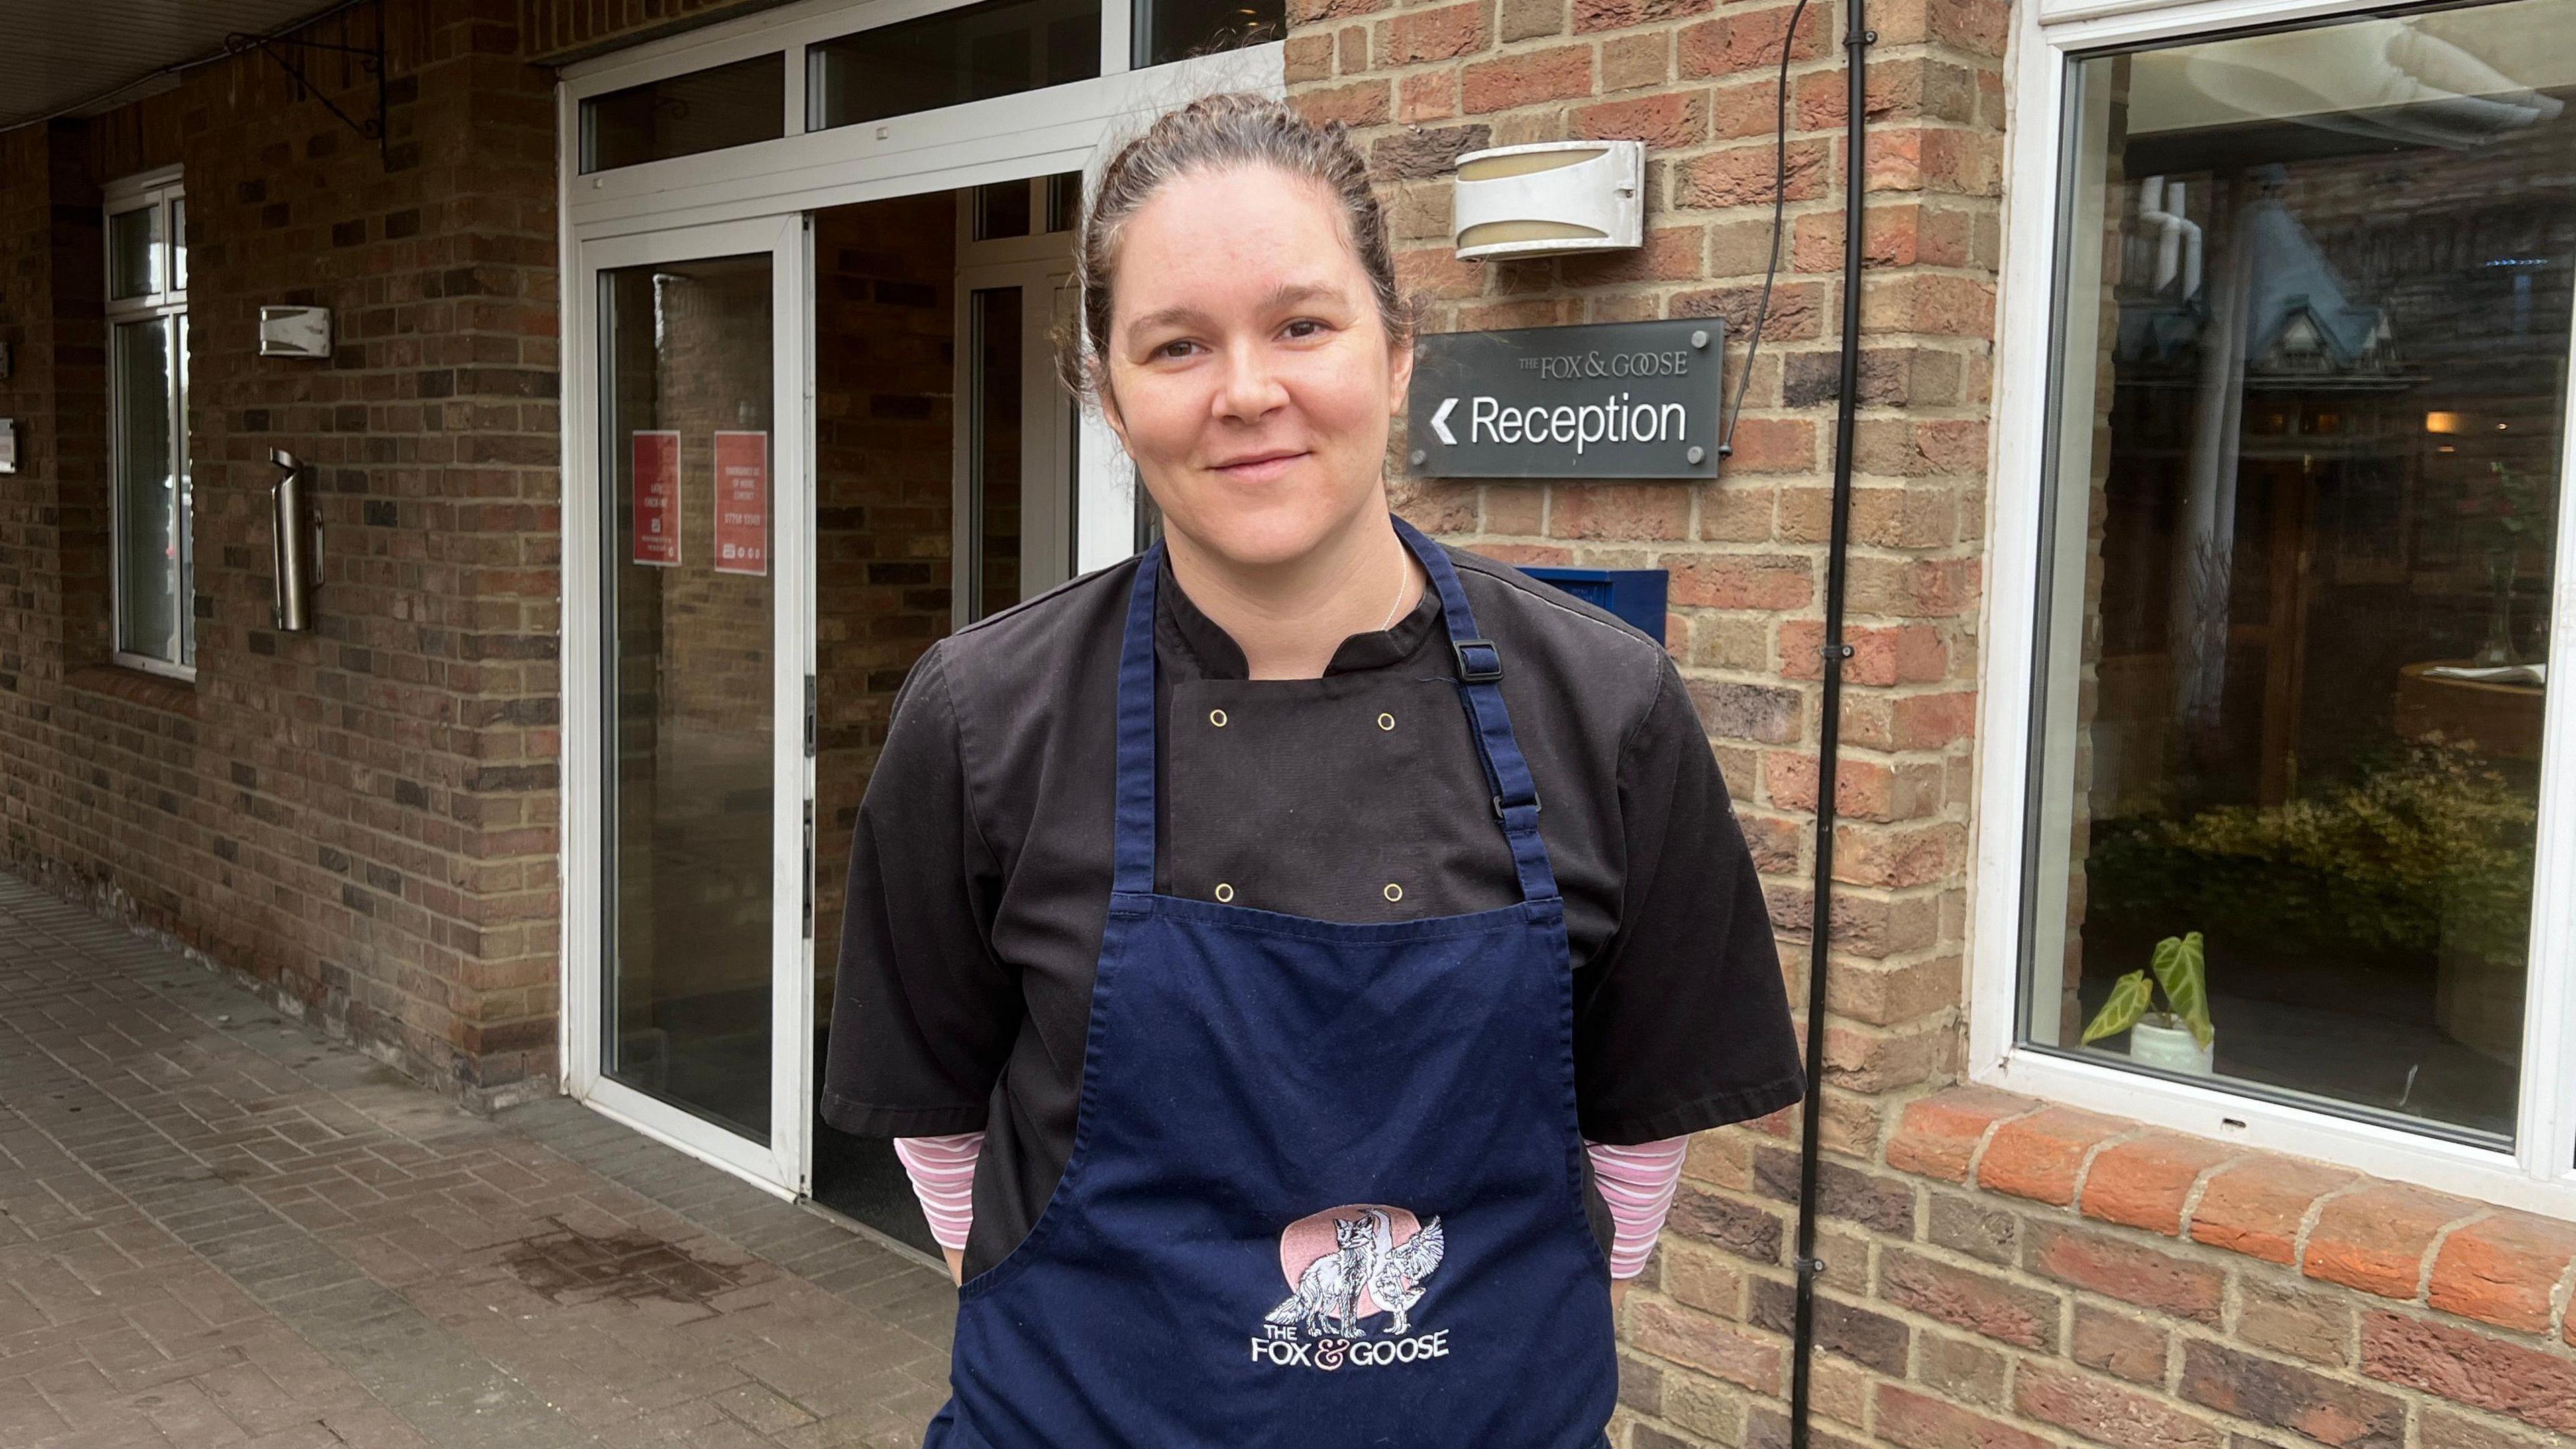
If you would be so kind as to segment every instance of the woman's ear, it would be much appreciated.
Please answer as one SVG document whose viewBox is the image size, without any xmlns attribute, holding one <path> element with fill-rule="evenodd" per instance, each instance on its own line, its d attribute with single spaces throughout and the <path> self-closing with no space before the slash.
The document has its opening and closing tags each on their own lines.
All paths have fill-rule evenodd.
<svg viewBox="0 0 2576 1449">
<path fill-rule="evenodd" d="M 1108 367 L 1105 359 L 1094 356 L 1085 361 L 1085 369 L 1089 374 L 1094 394 L 1098 399 L 1104 420 L 1116 436 L 1122 449 L 1130 452 L 1122 415 L 1109 382 Z"/>
<path fill-rule="evenodd" d="M 1388 408 L 1390 416 L 1405 413 L 1410 379 L 1413 370 L 1414 354 L 1410 335 L 1389 338 L 1389 379 Z"/>
</svg>

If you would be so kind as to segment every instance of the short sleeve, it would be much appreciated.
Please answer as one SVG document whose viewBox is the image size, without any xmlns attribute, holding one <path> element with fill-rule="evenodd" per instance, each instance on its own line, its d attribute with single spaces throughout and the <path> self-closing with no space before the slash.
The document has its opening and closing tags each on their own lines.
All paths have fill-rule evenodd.
<svg viewBox="0 0 2576 1449">
<path fill-rule="evenodd" d="M 984 903 L 991 900 L 989 868 L 969 814 L 967 782 L 942 649 L 936 644 L 917 661 L 896 694 L 887 739 L 859 807 L 848 866 L 847 891 L 820 1102 L 824 1120 L 844 1132 L 873 1136 L 929 1136 L 972 1131 L 985 1126 L 990 1093 L 1018 1031 L 1023 1008 L 1016 980 L 993 955 Z"/>
<path fill-rule="evenodd" d="M 1667 655 L 1657 696 L 1623 747 L 1617 773 L 1626 861 L 1618 926 L 1576 980 L 1575 1047 L 1579 1124 L 1585 1139 L 1610 1144 L 1640 1144 L 1768 1114 L 1800 1100 L 1805 1086 L 1772 929 L 1756 869 L 1707 738 L 1676 667 Z"/>
</svg>

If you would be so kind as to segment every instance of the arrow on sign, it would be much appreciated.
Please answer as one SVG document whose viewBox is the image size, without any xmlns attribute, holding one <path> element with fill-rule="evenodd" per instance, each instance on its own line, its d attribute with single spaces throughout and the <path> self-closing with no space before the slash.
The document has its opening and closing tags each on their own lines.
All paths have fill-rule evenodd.
<svg viewBox="0 0 2576 1449">
<path fill-rule="evenodd" d="M 1446 425 L 1446 419 L 1458 404 L 1459 398 L 1449 397 L 1442 402 L 1428 421 L 1431 428 L 1445 445 L 1455 445 L 1458 441 Z"/>
</svg>

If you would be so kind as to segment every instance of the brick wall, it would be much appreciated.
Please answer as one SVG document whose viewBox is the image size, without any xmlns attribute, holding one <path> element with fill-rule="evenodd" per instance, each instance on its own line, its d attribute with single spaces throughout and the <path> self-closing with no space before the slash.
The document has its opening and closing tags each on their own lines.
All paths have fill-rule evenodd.
<svg viewBox="0 0 2576 1449">
<path fill-rule="evenodd" d="M 382 155 L 263 57 L 240 57 L 186 71 L 177 89 L 102 115 L 0 136 L 0 327 L 19 363 L 0 385 L 0 414 L 19 418 L 26 465 L 0 482 L 0 837 L 11 866 L 168 936 L 413 1074 L 479 1105 L 552 1089 L 556 1037 L 559 449 L 552 74 L 523 57 L 750 7 L 650 0 L 624 5 L 386 0 L 390 143 Z M 171 162 L 184 166 L 189 212 L 199 660 L 193 687 L 111 666 L 99 186 Z M 268 490 L 274 446 L 315 464 L 325 539 L 317 628 L 295 635 L 270 628 Z M 334 311 L 335 356 L 319 363 L 256 356 L 256 308 L 271 303 L 323 304 Z M 354 115 L 373 111 L 373 81 L 332 59 L 312 80 Z M 312 39 L 371 41 L 372 10 L 322 21 Z"/>
<path fill-rule="evenodd" d="M 1957 1084 L 1964 1040 L 1964 939 L 1991 353 L 1999 248 L 2005 6 L 1997 0 L 1883 0 L 1873 6 L 1856 492 L 1825 1071 L 1813 1101 L 1826 1145 L 1813 1443 L 1922 1449 L 2267 1449 L 2316 1444 L 2404 1449 L 2535 1449 L 2576 1432 L 2576 1366 L 2564 1322 L 2576 1228 Z M 1291 0 L 1290 95 L 1310 114 L 1349 122 L 1366 148 L 1431 330 L 1715 315 L 1729 322 L 1729 392 L 1739 378 L 1769 245 L 1779 57 L 1789 44 L 1788 235 L 1734 456 L 1714 485 L 1427 482 L 1397 481 L 1397 506 L 1428 529 L 1502 559 L 1671 569 L 1670 638 L 1764 874 L 1795 1003 L 1804 997 L 1842 233 L 1842 7 L 1815 2 L 1790 36 L 1791 4 L 1755 0 Z M 1626 1449 L 1786 1443 L 1798 1126 L 1795 1113 L 1697 1138 L 1668 1230 L 1623 1319 L 1623 1399 L 1611 1438 Z M 1582 137 L 1649 141 L 1647 244 L 1623 256 L 1477 266 L 1447 249 L 1450 162 L 1478 146 Z"/>
</svg>

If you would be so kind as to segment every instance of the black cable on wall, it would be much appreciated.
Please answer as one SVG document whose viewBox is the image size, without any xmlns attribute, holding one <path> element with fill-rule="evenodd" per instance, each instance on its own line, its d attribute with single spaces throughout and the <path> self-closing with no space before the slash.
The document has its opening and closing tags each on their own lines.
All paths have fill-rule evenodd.
<svg viewBox="0 0 2576 1449">
<path fill-rule="evenodd" d="M 1821 668 L 1822 685 L 1805 1051 L 1808 1097 L 1802 1109 L 1801 1161 L 1794 1254 L 1795 1290 L 1789 1437 L 1791 1449 L 1808 1449 L 1816 1283 L 1825 1266 L 1816 1253 L 1825 1024 L 1833 887 L 1834 836 L 1843 665 L 1853 652 L 1844 637 L 1857 398 L 1865 171 L 1866 49 L 1877 37 L 1865 28 L 1865 0 L 1845 0 L 1847 140 L 1840 346 L 1830 531 Z M 1794 42 L 1794 20 L 1783 51 Z"/>
</svg>

